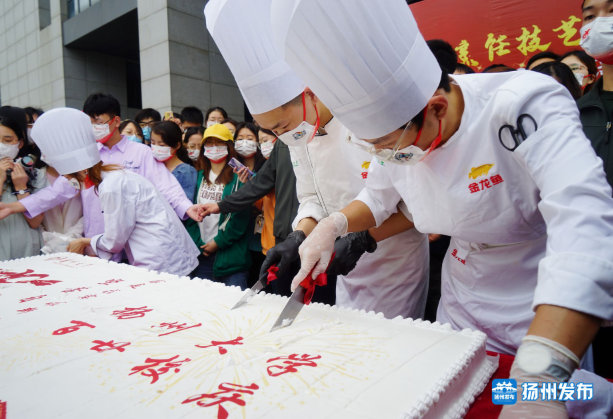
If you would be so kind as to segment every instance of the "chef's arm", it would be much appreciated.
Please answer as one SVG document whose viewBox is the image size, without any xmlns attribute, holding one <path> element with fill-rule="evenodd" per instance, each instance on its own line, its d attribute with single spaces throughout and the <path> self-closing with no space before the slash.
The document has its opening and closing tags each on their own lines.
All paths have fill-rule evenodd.
<svg viewBox="0 0 613 419">
<path fill-rule="evenodd" d="M 536 310 L 536 314 L 528 331 L 528 335 L 540 336 L 559 343 L 573 352 L 577 357 L 581 358 L 585 353 L 599 329 L 601 320 L 593 316 L 573 310 L 561 307 L 550 305 L 539 305 Z"/>
<path fill-rule="evenodd" d="M 343 209 L 339 211 L 347 217 L 348 227 L 347 232 L 358 232 L 374 228 L 376 225 L 375 219 L 371 210 L 363 201 L 353 201 Z M 382 223 L 381 227 L 383 227 Z"/>
<path fill-rule="evenodd" d="M 295 230 L 299 230 L 303 232 L 304 232 L 305 236 L 308 236 L 313 230 L 317 225 L 317 221 L 313 218 L 309 217 L 300 220 Z"/>
<path fill-rule="evenodd" d="M 379 227 L 370 228 L 368 231 L 371 236 L 377 242 L 379 242 L 414 228 L 414 224 L 400 211 L 391 216 Z"/>
</svg>

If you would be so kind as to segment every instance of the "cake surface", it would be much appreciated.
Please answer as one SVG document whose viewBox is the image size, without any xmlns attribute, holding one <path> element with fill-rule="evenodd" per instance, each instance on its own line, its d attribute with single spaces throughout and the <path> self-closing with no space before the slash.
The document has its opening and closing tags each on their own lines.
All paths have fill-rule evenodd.
<svg viewBox="0 0 613 419">
<path fill-rule="evenodd" d="M 485 334 L 475 331 L 452 331 L 448 325 L 403 319 L 387 320 L 380 315 L 315 304 L 304 307 L 293 325 L 273 332 L 269 331 L 289 299 L 260 292 L 248 305 L 230 311 L 244 291 L 205 280 L 183 278 L 71 254 L 58 254 L 0 263 L 0 403 L 6 403 L 6 418 L 177 418 L 181 417 L 232 418 L 461 418 L 487 383 L 498 363 L 485 355 Z"/>
</svg>

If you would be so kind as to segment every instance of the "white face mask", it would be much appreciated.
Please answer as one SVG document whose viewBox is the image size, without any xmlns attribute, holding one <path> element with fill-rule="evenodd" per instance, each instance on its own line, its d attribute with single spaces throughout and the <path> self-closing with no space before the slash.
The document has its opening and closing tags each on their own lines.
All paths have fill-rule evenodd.
<svg viewBox="0 0 613 419">
<path fill-rule="evenodd" d="M 274 141 L 268 141 L 266 142 L 261 144 L 261 151 L 263 156 L 267 159 L 268 159 L 274 147 Z"/>
<path fill-rule="evenodd" d="M 170 147 L 166 146 L 162 146 L 152 145 L 151 148 L 154 158 L 159 161 L 162 162 L 169 160 L 172 156 L 173 155 L 172 150 Z"/>
<path fill-rule="evenodd" d="M 204 156 L 206 157 L 214 163 L 219 163 L 228 156 L 228 150 L 227 146 L 213 146 L 211 147 L 204 147 Z"/>
<path fill-rule="evenodd" d="M 574 75 L 576 78 L 580 86 L 583 86 L 583 82 L 585 77 L 585 75 L 580 73 L 574 73 Z"/>
<path fill-rule="evenodd" d="M 19 152 L 19 143 L 12 145 L 6 145 L 2 143 L 0 143 L 0 159 L 7 158 L 14 160 L 17 156 Z"/>
<path fill-rule="evenodd" d="M 306 114 L 305 93 L 302 94 L 303 114 L 303 122 L 294 129 L 292 130 L 277 136 L 282 142 L 291 147 L 295 147 L 307 145 L 314 137 L 320 125 L 319 115 L 316 106 L 315 109 L 317 116 L 316 126 L 311 125 L 310 123 L 306 122 Z"/>
<path fill-rule="evenodd" d="M 584 51 L 589 55 L 605 64 L 609 65 L 613 65 L 613 17 L 598 17 L 588 24 L 582 27 L 580 31 L 581 35 L 581 40 L 580 44 Z"/>
<path fill-rule="evenodd" d="M 236 140 L 236 150 L 239 155 L 243 157 L 252 157 L 256 153 L 257 149 L 257 142 L 250 140 Z"/>
<path fill-rule="evenodd" d="M 207 129 L 208 128 L 214 125 L 218 124 L 218 122 L 212 121 L 208 121 L 206 125 Z"/>
<path fill-rule="evenodd" d="M 27 128 L 27 135 L 28 143 L 30 144 L 34 144 L 33 140 L 31 136 L 31 132 L 32 128 Z"/>
<path fill-rule="evenodd" d="M 126 136 L 126 138 L 130 141 L 138 143 L 143 143 L 143 141 L 142 139 L 135 135 Z"/>
<path fill-rule="evenodd" d="M 196 161 L 198 158 L 200 154 L 200 150 L 198 149 L 191 149 L 193 150 L 188 150 L 188 155 L 191 160 Z"/>
<path fill-rule="evenodd" d="M 102 143 L 106 142 L 105 139 L 106 137 L 110 137 L 110 132 L 109 125 L 107 124 L 94 124 L 93 126 L 94 134 L 96 141 Z"/>
</svg>

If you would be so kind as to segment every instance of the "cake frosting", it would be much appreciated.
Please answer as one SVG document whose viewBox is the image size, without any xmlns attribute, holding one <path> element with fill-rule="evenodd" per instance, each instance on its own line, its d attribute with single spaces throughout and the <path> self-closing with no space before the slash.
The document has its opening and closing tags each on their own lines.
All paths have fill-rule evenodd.
<svg viewBox="0 0 613 419">
<path fill-rule="evenodd" d="M 179 277 L 72 254 L 61 254 L 35 257 L 0 263 L 0 402 L 6 403 L 7 418 L 137 418 L 177 418 L 189 415 L 207 418 L 461 418 L 486 385 L 497 366 L 497 360 L 486 355 L 484 333 L 469 330 L 453 331 L 449 325 L 402 318 L 387 320 L 383 315 L 314 303 L 304 308 L 292 325 L 270 333 L 288 298 L 262 292 L 240 309 L 229 310 L 245 294 L 237 287 L 228 287 L 212 281 Z"/>
</svg>

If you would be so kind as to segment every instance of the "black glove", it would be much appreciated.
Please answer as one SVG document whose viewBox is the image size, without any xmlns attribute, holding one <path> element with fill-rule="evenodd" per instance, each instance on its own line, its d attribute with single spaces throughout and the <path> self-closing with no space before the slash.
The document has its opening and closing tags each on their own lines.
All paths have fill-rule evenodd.
<svg viewBox="0 0 613 419">
<path fill-rule="evenodd" d="M 348 275 L 356 266 L 358 261 L 365 252 L 373 253 L 377 248 L 377 243 L 367 231 L 361 231 L 363 232 L 351 233 L 339 239 L 335 242 L 335 257 L 327 269 L 327 273 L 331 275 Z"/>
<path fill-rule="evenodd" d="M 275 264 L 279 270 L 276 273 L 277 277 L 280 277 L 285 274 L 290 267 L 291 263 L 299 257 L 299 247 L 306 238 L 304 231 L 296 230 L 288 235 L 285 241 L 282 242 L 268 250 L 265 260 L 262 265 L 260 272 L 260 278 L 267 273 L 268 269 Z"/>
</svg>

